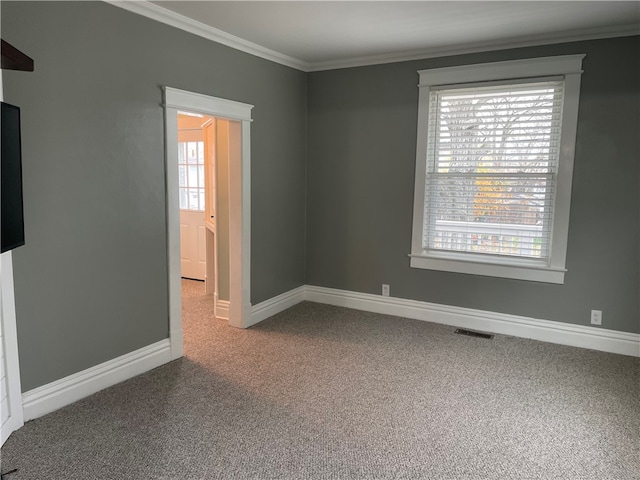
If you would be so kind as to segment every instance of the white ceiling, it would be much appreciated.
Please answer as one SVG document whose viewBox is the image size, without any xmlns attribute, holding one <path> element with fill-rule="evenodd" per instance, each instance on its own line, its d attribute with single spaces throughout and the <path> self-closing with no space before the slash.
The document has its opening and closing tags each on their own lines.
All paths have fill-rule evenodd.
<svg viewBox="0 0 640 480">
<path fill-rule="evenodd" d="M 583 39 L 640 34 L 640 2 L 636 1 L 475 1 L 181 1 L 140 2 L 152 17 L 206 36 L 224 38 L 224 43 L 307 71 L 493 49 Z"/>
</svg>

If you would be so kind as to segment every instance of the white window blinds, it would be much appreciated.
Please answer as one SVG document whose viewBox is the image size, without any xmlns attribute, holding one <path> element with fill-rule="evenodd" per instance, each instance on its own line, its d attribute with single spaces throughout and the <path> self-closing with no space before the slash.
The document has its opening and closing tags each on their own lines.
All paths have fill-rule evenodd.
<svg viewBox="0 0 640 480">
<path fill-rule="evenodd" d="M 499 84 L 461 87 L 431 88 L 429 102 L 423 243 L 423 249 L 430 252 L 444 251 L 532 259 L 547 264 L 551 248 L 554 201 L 559 158 L 564 86 L 563 79 L 531 83 Z"/>
</svg>

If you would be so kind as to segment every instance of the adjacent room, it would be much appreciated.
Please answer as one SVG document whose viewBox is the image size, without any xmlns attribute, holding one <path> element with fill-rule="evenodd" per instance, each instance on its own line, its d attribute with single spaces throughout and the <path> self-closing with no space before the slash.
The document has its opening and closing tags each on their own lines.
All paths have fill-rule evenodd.
<svg viewBox="0 0 640 480">
<path fill-rule="evenodd" d="M 26 2 L 0 1 L 2 48 L 2 217 L 0 374 L 2 408 L 0 474 L 8 480 L 51 478 L 86 479 L 639 479 L 640 465 L 640 8 L 639 2 L 154 2 L 148 1 Z M 4 198 L 18 191 L 18 204 Z"/>
</svg>

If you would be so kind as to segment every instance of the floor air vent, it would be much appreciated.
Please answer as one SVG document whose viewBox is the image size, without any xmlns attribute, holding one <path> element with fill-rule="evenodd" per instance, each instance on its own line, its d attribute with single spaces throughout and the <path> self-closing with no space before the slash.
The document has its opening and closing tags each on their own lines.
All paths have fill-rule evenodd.
<svg viewBox="0 0 640 480">
<path fill-rule="evenodd" d="M 481 338 L 488 339 L 492 339 L 494 335 L 483 333 L 468 330 L 464 329 L 456 329 L 454 333 L 462 335 Z"/>
</svg>

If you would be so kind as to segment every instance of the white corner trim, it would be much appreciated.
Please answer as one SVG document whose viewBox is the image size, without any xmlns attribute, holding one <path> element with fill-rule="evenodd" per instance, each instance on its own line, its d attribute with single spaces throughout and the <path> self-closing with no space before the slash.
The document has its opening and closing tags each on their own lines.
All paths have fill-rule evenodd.
<svg viewBox="0 0 640 480">
<path fill-rule="evenodd" d="M 24 423 L 22 405 L 16 317 L 12 251 L 0 254 L 0 362 L 2 362 L 0 378 L 0 400 L 2 412 L 2 417 L 0 423 L 0 446 L 4 444 L 11 433 L 22 427 Z M 0 74 L 0 100 L 2 97 L 1 88 L 2 84 Z"/>
<path fill-rule="evenodd" d="M 327 288 L 306 285 L 305 299 L 314 302 L 415 319 L 459 327 L 571 346 L 597 350 L 625 355 L 640 357 L 640 334 L 629 333 L 593 327 L 568 324 L 520 316 L 431 303 Z"/>
<path fill-rule="evenodd" d="M 23 410 L 25 421 L 37 418 L 61 408 L 106 388 L 169 362 L 171 359 L 169 338 L 158 342 L 61 379 L 29 391 L 22 394 Z"/>
<path fill-rule="evenodd" d="M 252 326 L 305 300 L 305 295 L 306 286 L 301 286 L 252 306 L 250 323 L 245 326 L 247 327 Z"/>
<path fill-rule="evenodd" d="M 214 297 L 215 298 L 214 307 L 214 314 L 217 318 L 225 320 L 229 320 L 230 302 L 226 300 L 222 300 L 218 299 L 217 292 Z"/>
<path fill-rule="evenodd" d="M 310 64 L 246 40 L 177 13 L 145 0 L 102 0 L 107 3 L 154 20 L 177 28 L 240 51 L 289 67 L 304 71 L 308 71 Z"/>
</svg>

